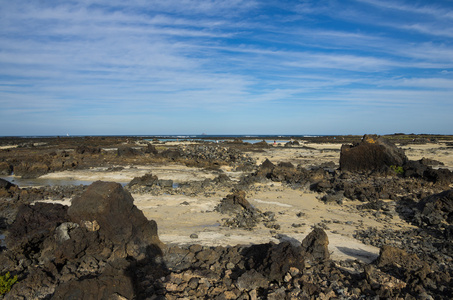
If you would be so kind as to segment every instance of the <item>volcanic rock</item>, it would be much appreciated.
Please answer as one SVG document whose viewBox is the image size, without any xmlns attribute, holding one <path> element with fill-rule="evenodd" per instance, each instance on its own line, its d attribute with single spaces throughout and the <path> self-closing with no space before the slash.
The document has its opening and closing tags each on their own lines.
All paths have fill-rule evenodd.
<svg viewBox="0 0 453 300">
<path fill-rule="evenodd" d="M 26 163 L 28 162 L 23 162 L 19 165 L 14 167 L 14 174 L 24 179 L 32 179 L 48 173 L 49 169 L 49 167 L 46 163 L 42 162 L 34 162 Z"/>
<path fill-rule="evenodd" d="M 416 219 L 429 225 L 438 225 L 445 222 L 453 226 L 453 188 L 440 193 L 429 196 L 422 200 L 419 204 L 419 212 L 416 216 Z"/>
<path fill-rule="evenodd" d="M 22 206 L 9 230 L 6 255 L 0 256 L 0 271 L 13 270 L 19 274 L 21 279 L 7 295 L 12 299 L 85 299 L 134 299 L 136 293 L 133 281 L 137 264 L 145 265 L 161 277 L 165 270 L 163 266 L 155 262 L 157 256 L 161 255 L 164 247 L 157 235 L 157 224 L 153 221 L 148 221 L 141 211 L 134 205 L 131 195 L 123 189 L 121 185 L 116 183 L 98 181 L 89 186 L 83 194 L 74 198 L 70 208 L 58 204 L 38 203 Z"/>
<path fill-rule="evenodd" d="M 389 141 L 384 138 L 373 135 L 365 135 L 360 143 L 353 145 L 344 145 L 341 147 L 340 160 L 340 167 L 341 171 L 349 171 L 353 172 L 368 171 L 384 171 L 386 167 L 395 166 L 401 166 L 408 160 L 403 150 L 397 147 Z"/>
<path fill-rule="evenodd" d="M 57 287 L 51 299 L 87 299 L 91 300 L 100 299 L 134 299 L 134 286 L 132 280 L 132 276 L 128 274 L 127 269 L 128 265 L 126 261 L 120 261 L 108 265 L 100 276 L 93 278 L 89 277 L 80 279 L 75 279 L 62 284 Z"/>
<path fill-rule="evenodd" d="M 232 194 L 227 195 L 226 197 L 222 199 L 220 203 L 215 209 L 221 213 L 234 213 L 238 212 L 242 210 L 255 210 L 252 206 L 246 199 L 245 191 L 240 190 L 242 191 L 236 191 Z"/>
<path fill-rule="evenodd" d="M 329 245 L 328 236 L 322 228 L 316 227 L 312 232 L 305 237 L 302 243 L 303 252 L 308 254 L 312 256 L 316 260 L 324 260 L 329 259 L 330 255 L 328 249 L 328 243 Z"/>
<path fill-rule="evenodd" d="M 0 175 L 9 175 L 12 173 L 12 169 L 13 170 L 11 165 L 5 162 L 0 162 Z"/>
<path fill-rule="evenodd" d="M 158 152 L 156 148 L 153 144 L 147 144 L 147 146 L 145 150 L 145 153 L 150 154 L 157 155 L 158 153 Z"/>
<path fill-rule="evenodd" d="M 157 226 L 156 222 L 152 220 L 148 221 L 142 212 L 134 205 L 132 196 L 122 188 L 121 184 L 109 182 L 98 181 L 90 185 L 86 191 L 79 197 L 73 199 L 72 204 L 68 211 L 69 218 L 73 222 L 86 227 L 87 221 L 93 223 L 95 220 L 99 226 L 99 234 L 119 246 L 123 245 L 125 248 L 121 256 L 136 256 L 144 254 L 147 246 L 154 245 L 159 247 L 163 246 L 158 237 L 157 232 Z"/>
<path fill-rule="evenodd" d="M 6 180 L 5 180 L 1 178 L 0 179 L 0 189 L 4 189 L 7 190 L 14 186 L 15 186 L 15 185 Z"/>
<path fill-rule="evenodd" d="M 135 156 L 140 154 L 141 152 L 138 150 L 134 148 L 127 146 L 119 146 L 117 150 L 117 155 L 120 156 Z"/>
<path fill-rule="evenodd" d="M 10 225 L 7 241 L 9 247 L 15 247 L 22 248 L 27 256 L 31 256 L 31 252 L 37 252 L 43 240 L 60 224 L 68 220 L 67 211 L 68 207 L 59 204 L 39 203 L 39 202 L 32 205 L 24 205 L 20 207 L 14 222 Z"/>
<path fill-rule="evenodd" d="M 75 150 L 76 153 L 81 154 L 98 154 L 101 152 L 101 148 L 97 147 L 92 147 L 84 145 L 80 145 L 82 146 L 78 146 Z"/>
<path fill-rule="evenodd" d="M 410 254 L 403 250 L 398 248 L 387 245 L 381 247 L 379 256 L 376 260 L 377 266 L 381 268 L 385 267 L 389 268 L 390 267 L 404 266 L 405 268 L 410 269 L 418 268 L 421 264 L 420 259 L 414 254 Z"/>
<path fill-rule="evenodd" d="M 268 175 L 275 167 L 275 166 L 270 160 L 266 158 L 266 160 L 259 166 L 258 173 L 259 174 L 265 177 L 268 177 Z"/>
<path fill-rule="evenodd" d="M 128 186 L 131 187 L 135 185 L 146 186 L 152 186 L 158 183 L 158 177 L 149 173 L 150 174 L 146 174 L 140 177 L 136 177 L 132 179 Z"/>
</svg>

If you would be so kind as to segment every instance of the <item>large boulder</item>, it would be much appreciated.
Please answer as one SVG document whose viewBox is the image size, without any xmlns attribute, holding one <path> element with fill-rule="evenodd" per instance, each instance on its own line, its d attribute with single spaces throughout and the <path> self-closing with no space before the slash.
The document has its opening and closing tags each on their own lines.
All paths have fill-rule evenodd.
<svg viewBox="0 0 453 300">
<path fill-rule="evenodd" d="M 365 135 L 360 143 L 353 145 L 344 145 L 341 147 L 340 160 L 340 167 L 341 171 L 359 172 L 362 171 L 384 171 L 391 166 L 401 166 L 408 160 L 403 150 L 397 147 L 392 143 L 386 139 L 375 135 Z"/>
<path fill-rule="evenodd" d="M 124 190 L 122 186 L 118 183 L 97 181 L 90 185 L 82 195 L 73 199 L 71 207 L 68 210 L 68 214 L 71 221 L 89 229 L 93 231 L 99 231 L 100 235 L 109 240 L 118 246 L 125 245 L 125 256 L 136 256 L 146 253 L 146 248 L 152 245 L 159 247 L 163 246 L 158 237 L 157 230 L 157 225 L 155 221 L 147 219 L 142 212 L 134 205 L 134 201 L 130 193 Z"/>
<path fill-rule="evenodd" d="M 328 237 L 324 230 L 322 228 L 316 227 L 312 232 L 305 237 L 301 244 L 304 253 L 311 256 L 316 260 L 327 260 L 330 256 L 329 252 L 328 247 L 329 242 Z"/>
</svg>

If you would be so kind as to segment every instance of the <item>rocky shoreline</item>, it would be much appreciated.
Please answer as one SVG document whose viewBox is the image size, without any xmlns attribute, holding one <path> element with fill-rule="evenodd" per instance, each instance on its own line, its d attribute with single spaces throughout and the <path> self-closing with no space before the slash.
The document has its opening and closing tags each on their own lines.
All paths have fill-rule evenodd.
<svg viewBox="0 0 453 300">
<path fill-rule="evenodd" d="M 410 160 L 402 149 L 395 146 L 392 142 L 420 144 L 427 141 L 426 137 L 415 138 L 397 135 L 391 138 L 374 136 L 348 137 L 340 142 L 338 161 L 329 161 L 329 150 L 322 150 L 324 162 L 315 157 L 309 163 L 296 165 L 289 161 L 276 158 L 278 153 L 290 153 L 293 160 L 295 151 L 317 151 L 302 140 L 274 148 L 266 143 L 249 144 L 239 141 L 220 143 L 184 143 L 174 144 L 119 137 L 102 138 L 31 140 L 3 139 L 0 154 L 0 174 L 31 178 L 66 170 L 76 171 L 101 166 L 107 172 L 134 172 L 133 165 L 181 165 L 199 170 L 207 176 L 202 180 L 175 181 L 149 172 L 135 177 L 124 187 L 116 183 L 98 181 L 89 186 L 20 187 L 0 179 L 0 227 L 6 235 L 6 247 L 2 246 L 0 274 L 18 275 L 18 280 L 3 298 L 9 299 L 317 299 L 451 299 L 453 295 L 452 281 L 453 271 L 453 175 L 449 163 L 431 159 Z M 161 225 L 148 216 L 154 213 L 143 206 L 143 211 L 137 208 L 141 202 L 136 197 L 156 197 L 220 198 L 204 215 L 222 216 L 219 227 L 254 232 L 266 230 L 280 242 L 214 246 L 197 244 L 198 234 L 191 235 L 192 243 L 164 244 L 156 228 Z M 308 219 L 307 212 L 293 211 L 288 203 L 286 210 L 262 210 L 250 201 L 253 194 L 266 195 L 277 189 L 287 196 L 290 191 L 316 194 L 320 205 L 361 217 L 360 221 L 324 218 L 310 226 L 295 221 L 288 227 L 294 232 L 306 228 L 305 238 L 298 240 L 286 234 L 288 213 L 300 219 Z M 370 262 L 358 259 L 332 259 L 329 238 L 342 228 L 356 224 L 353 236 L 356 240 L 381 249 L 377 258 Z M 365 250 L 343 247 L 343 252 L 354 252 L 354 256 L 369 255 Z M 453 151 L 448 138 L 441 147 L 448 157 Z M 36 202 L 67 199 L 70 205 Z M 192 202 L 186 201 L 177 209 L 193 209 Z M 332 143 L 334 138 L 324 137 L 319 143 Z M 275 153 L 267 159 L 261 159 L 260 153 Z M 298 154 L 303 162 L 310 157 Z M 376 222 L 385 225 L 376 228 Z"/>
</svg>

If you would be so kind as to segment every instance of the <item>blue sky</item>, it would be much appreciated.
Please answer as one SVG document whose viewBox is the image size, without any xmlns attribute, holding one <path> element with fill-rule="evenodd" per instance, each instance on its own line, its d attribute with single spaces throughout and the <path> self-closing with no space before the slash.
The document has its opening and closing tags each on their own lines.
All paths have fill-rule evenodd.
<svg viewBox="0 0 453 300">
<path fill-rule="evenodd" d="M 12 1 L 0 0 L 0 135 L 73 135 L 245 134 L 389 134 L 397 132 L 453 134 L 453 1 L 411 1 L 393 0 L 319 1 L 185 0 L 148 1 L 144 0 Z"/>
</svg>

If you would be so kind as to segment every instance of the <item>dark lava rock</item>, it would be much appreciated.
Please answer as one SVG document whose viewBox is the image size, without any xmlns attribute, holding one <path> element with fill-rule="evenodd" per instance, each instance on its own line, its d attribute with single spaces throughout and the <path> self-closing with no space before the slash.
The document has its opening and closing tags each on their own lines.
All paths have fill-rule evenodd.
<svg viewBox="0 0 453 300">
<path fill-rule="evenodd" d="M 13 169 L 11 165 L 5 162 L 0 162 L 0 175 L 10 175 L 12 173 Z"/>
<path fill-rule="evenodd" d="M 127 274 L 127 269 L 128 265 L 126 261 L 119 261 L 108 265 L 100 276 L 94 278 L 90 277 L 72 280 L 64 283 L 57 287 L 51 299 L 86 299 L 90 300 L 103 299 L 114 299 L 118 300 L 125 299 L 134 299 L 134 285 L 132 281 L 131 275 Z"/>
<path fill-rule="evenodd" d="M 429 225 L 438 225 L 444 222 L 446 222 L 453 226 L 453 188 L 440 193 L 429 196 L 422 200 L 419 204 L 419 213 L 416 214 L 416 219 Z"/>
<path fill-rule="evenodd" d="M 145 153 L 150 154 L 157 155 L 158 153 L 158 151 L 154 145 L 150 144 L 148 144 L 145 150 Z"/>
<path fill-rule="evenodd" d="M 101 152 L 101 148 L 97 147 L 92 147 L 84 145 L 80 145 L 82 146 L 78 146 L 75 150 L 76 153 L 81 154 L 98 154 Z"/>
<path fill-rule="evenodd" d="M 134 205 L 132 196 L 122 188 L 121 184 L 110 182 L 97 181 L 90 185 L 86 191 L 79 197 L 73 199 L 71 207 L 67 210 L 71 221 L 85 227 L 93 226 L 95 221 L 99 227 L 99 233 L 116 244 L 125 246 L 123 256 L 137 256 L 146 252 L 146 247 L 153 244 L 158 246 L 162 246 L 157 234 L 157 225 L 155 221 L 151 220 L 147 220 L 143 213 Z"/>
<path fill-rule="evenodd" d="M 439 184 L 444 185 L 448 185 L 453 182 L 453 172 L 447 169 L 432 169 L 430 168 L 424 172 L 424 178 L 429 181 Z"/>
<path fill-rule="evenodd" d="M 376 265 L 381 268 L 397 268 L 403 266 L 407 269 L 418 269 L 421 265 L 421 261 L 416 254 L 411 254 L 406 252 L 405 250 L 390 246 L 386 245 L 381 247 L 379 256 L 376 260 Z"/>
<path fill-rule="evenodd" d="M 243 228 L 251 231 L 259 222 L 263 222 L 264 226 L 275 229 L 279 229 L 280 227 L 275 221 L 274 214 L 270 212 L 263 213 L 254 207 L 246 200 L 244 191 L 235 191 L 234 193 L 228 195 L 216 206 L 215 210 L 221 212 L 219 213 L 227 214 L 234 217 L 224 219 L 223 226 L 234 228 Z"/>
<path fill-rule="evenodd" d="M 181 157 L 182 155 L 180 151 L 171 149 L 167 149 L 160 153 L 160 156 L 171 160 L 175 160 Z"/>
<path fill-rule="evenodd" d="M 230 194 L 223 198 L 220 203 L 215 209 L 221 213 L 234 213 L 239 212 L 243 210 L 255 210 L 252 206 L 246 199 L 245 191 L 236 191 L 232 194 Z"/>
<path fill-rule="evenodd" d="M 373 135 L 365 135 L 360 143 L 351 146 L 349 145 L 343 145 L 341 149 L 340 158 L 340 167 L 341 171 L 349 171 L 353 172 L 368 171 L 385 171 L 387 167 L 394 166 L 401 166 L 408 160 L 403 150 L 398 148 L 389 141 L 384 138 Z"/>
<path fill-rule="evenodd" d="M 7 241 L 8 247 L 18 248 L 24 251 L 24 254 L 29 257 L 33 253 L 37 252 L 40 248 L 44 238 L 56 228 L 60 224 L 68 220 L 67 209 L 69 207 L 57 204 L 42 203 L 38 202 L 33 205 L 24 205 L 20 207 L 14 222 L 10 225 Z"/>
<path fill-rule="evenodd" d="M 427 165 L 423 164 L 421 160 L 417 161 L 407 161 L 404 166 L 404 176 L 407 177 L 422 178 L 424 174 L 429 168 Z"/>
<path fill-rule="evenodd" d="M 315 228 L 311 233 L 306 236 L 302 243 L 303 252 L 312 256 L 316 260 L 324 260 L 329 259 L 330 255 L 328 249 L 328 245 L 329 243 L 327 235 L 322 228 Z"/>
<path fill-rule="evenodd" d="M 247 271 L 239 277 L 237 281 L 237 285 L 240 290 L 251 289 L 263 288 L 267 288 L 269 284 L 269 280 L 264 276 L 260 273 L 255 270 L 251 270 Z"/>
<path fill-rule="evenodd" d="M 149 173 L 150 174 L 146 174 L 140 177 L 136 177 L 132 179 L 128 186 L 131 187 L 135 185 L 144 186 L 152 186 L 158 183 L 158 177 Z"/>
<path fill-rule="evenodd" d="M 141 154 L 141 151 L 137 149 L 127 146 L 119 146 L 117 150 L 117 155 L 120 156 L 136 156 Z"/>
<path fill-rule="evenodd" d="M 156 261 L 157 257 L 162 254 L 163 245 L 158 238 L 156 222 L 148 220 L 134 204 L 131 195 L 123 189 L 121 185 L 116 183 L 98 181 L 89 186 L 83 194 L 74 198 L 70 208 L 56 204 L 40 203 L 22 206 L 9 230 L 7 237 L 7 250 L 0 253 L 0 272 L 14 271 L 20 279 L 6 296 L 11 299 L 135 299 L 137 293 L 134 279 L 137 273 L 144 272 L 161 277 L 166 275 L 165 267 Z"/>
<path fill-rule="evenodd" d="M 220 174 L 220 175 L 213 179 L 213 182 L 217 184 L 226 184 L 231 182 L 231 179 L 225 174 Z"/>
<path fill-rule="evenodd" d="M 167 179 L 159 179 L 157 183 L 160 187 L 165 188 L 172 188 L 173 186 L 173 180 Z"/>
<path fill-rule="evenodd" d="M 14 186 L 17 186 L 13 184 L 8 181 L 1 178 L 0 179 L 0 189 L 4 189 L 7 190 Z"/>
<path fill-rule="evenodd" d="M 22 163 L 14 167 L 14 174 L 24 179 L 32 179 L 47 174 L 49 171 L 49 167 L 46 163 L 42 162 L 29 162 L 31 163 L 22 162 Z"/>
</svg>

